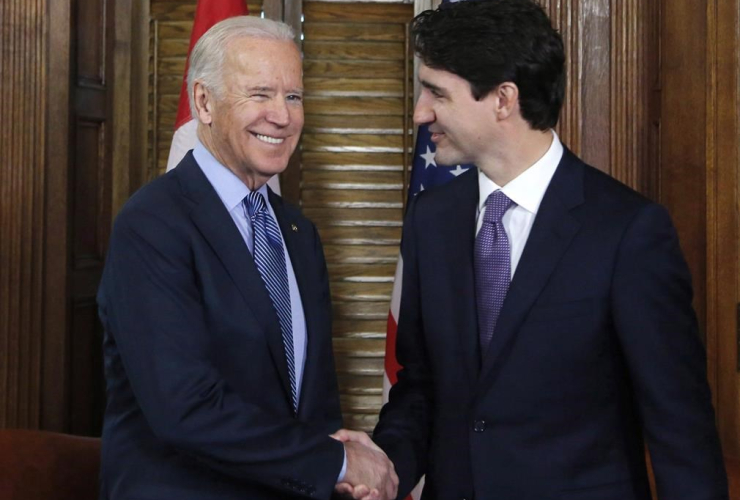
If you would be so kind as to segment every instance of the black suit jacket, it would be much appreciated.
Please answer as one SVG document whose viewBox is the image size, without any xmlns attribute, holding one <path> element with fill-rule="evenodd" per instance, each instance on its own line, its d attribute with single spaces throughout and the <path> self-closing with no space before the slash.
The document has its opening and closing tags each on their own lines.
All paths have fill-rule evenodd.
<svg viewBox="0 0 740 500">
<path fill-rule="evenodd" d="M 410 203 L 403 231 L 403 285 L 396 351 L 402 369 L 375 431 L 375 438 L 395 462 L 404 495 L 422 474 L 427 473 L 424 499 L 474 498 L 478 500 L 649 500 L 643 438 L 650 447 L 660 498 L 674 500 L 727 499 L 727 487 L 706 377 L 705 355 L 691 303 L 690 275 L 680 251 L 677 236 L 665 210 L 578 159 L 566 150 L 544 197 L 511 284 L 489 348 L 480 361 L 475 300 L 473 258 L 478 185 L 475 169 L 442 187 L 422 192 Z"/>
<path fill-rule="evenodd" d="M 177 168 L 141 189 L 129 200 L 116 219 L 98 299 L 100 314 L 105 329 L 104 352 L 108 400 L 104 425 L 100 497 L 112 499 L 271 499 L 300 497 L 329 498 L 343 462 L 343 445 L 327 436 L 342 425 L 331 341 L 331 309 L 328 280 L 322 247 L 315 227 L 294 208 L 270 191 L 269 198 L 288 249 L 300 291 L 307 327 L 307 350 L 298 415 L 293 416 L 287 367 L 278 319 L 250 252 L 218 195 L 189 153 Z"/>
</svg>

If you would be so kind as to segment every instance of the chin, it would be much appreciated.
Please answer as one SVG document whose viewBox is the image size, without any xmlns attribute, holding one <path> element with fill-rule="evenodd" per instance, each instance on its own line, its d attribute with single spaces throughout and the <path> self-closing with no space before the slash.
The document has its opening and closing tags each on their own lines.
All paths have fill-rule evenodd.
<svg viewBox="0 0 740 500">
<path fill-rule="evenodd" d="M 454 166 L 465 163 L 465 162 L 453 157 L 445 157 L 447 156 L 436 154 L 435 159 L 437 165 L 448 166 Z"/>
<path fill-rule="evenodd" d="M 288 162 L 286 161 L 279 164 L 267 165 L 262 166 L 256 171 L 261 175 L 265 177 L 271 177 L 275 175 L 279 174 L 285 171 L 287 167 Z"/>
</svg>

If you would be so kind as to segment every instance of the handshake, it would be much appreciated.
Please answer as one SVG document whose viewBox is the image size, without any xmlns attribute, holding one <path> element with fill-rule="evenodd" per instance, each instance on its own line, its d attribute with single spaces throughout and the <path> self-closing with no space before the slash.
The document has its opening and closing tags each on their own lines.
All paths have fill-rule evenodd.
<svg viewBox="0 0 740 500">
<path fill-rule="evenodd" d="M 335 492 L 343 498 L 359 500 L 391 500 L 396 498 L 399 480 L 392 463 L 387 456 L 370 438 L 366 433 L 341 429 L 330 436 L 344 443 L 347 465 L 343 480 L 335 486 Z"/>
</svg>

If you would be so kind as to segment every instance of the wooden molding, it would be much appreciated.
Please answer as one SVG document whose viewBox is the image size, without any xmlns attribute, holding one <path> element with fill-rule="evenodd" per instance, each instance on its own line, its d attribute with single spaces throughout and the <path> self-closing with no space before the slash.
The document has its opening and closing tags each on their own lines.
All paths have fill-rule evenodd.
<svg viewBox="0 0 740 500">
<path fill-rule="evenodd" d="M 708 25 L 706 55 L 706 71 L 709 84 L 706 90 L 706 174 L 707 178 L 706 191 L 707 204 L 706 219 L 707 264 L 706 269 L 706 338 L 709 377 L 712 384 L 719 428 L 725 455 L 740 460 L 740 376 L 738 368 L 737 310 L 740 299 L 739 289 L 740 281 L 738 215 L 737 211 L 740 175 L 740 146 L 738 142 L 740 134 L 740 40 L 738 25 L 740 18 L 740 2 L 736 0 L 711 0 L 706 4 Z"/>
</svg>

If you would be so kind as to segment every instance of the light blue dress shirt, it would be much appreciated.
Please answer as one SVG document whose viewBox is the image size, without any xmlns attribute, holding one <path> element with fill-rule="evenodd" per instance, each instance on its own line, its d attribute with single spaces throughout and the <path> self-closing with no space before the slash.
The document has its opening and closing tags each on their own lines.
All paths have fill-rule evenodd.
<svg viewBox="0 0 740 500">
<path fill-rule="evenodd" d="M 244 183 L 230 170 L 224 166 L 203 146 L 201 142 L 197 141 L 193 153 L 194 158 L 222 201 L 242 236 L 249 252 L 253 254 L 254 239 L 251 221 L 247 217 L 243 201 L 250 191 Z M 303 307 L 291 259 L 286 247 L 284 235 L 281 234 L 283 247 L 286 258 L 286 263 L 290 293 L 291 314 L 292 318 L 296 384 L 297 397 L 300 402 L 302 382 L 306 353 L 306 325 Z M 258 189 L 265 199 L 270 216 L 277 222 L 273 209 L 269 202 L 266 183 Z"/>
<path fill-rule="evenodd" d="M 253 255 L 253 229 L 243 202 L 251 191 L 233 172 L 219 162 L 199 140 L 193 150 L 193 155 L 197 163 L 217 193 L 238 229 L 249 251 Z M 295 364 L 296 386 L 298 401 L 300 401 L 303 373 L 305 364 L 307 335 L 304 312 L 295 274 L 289 254 L 285 245 L 285 238 L 281 233 L 289 283 Z M 265 199 L 269 213 L 277 221 L 268 197 L 266 184 L 257 189 Z M 337 482 L 341 482 L 345 475 L 347 466 L 346 451 L 343 463 Z"/>
</svg>

